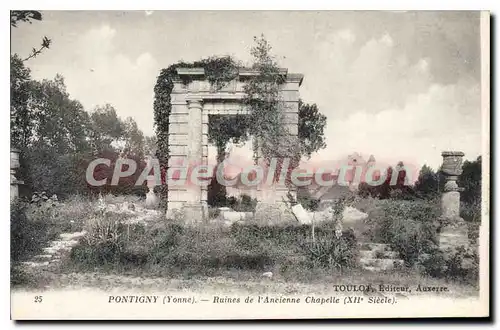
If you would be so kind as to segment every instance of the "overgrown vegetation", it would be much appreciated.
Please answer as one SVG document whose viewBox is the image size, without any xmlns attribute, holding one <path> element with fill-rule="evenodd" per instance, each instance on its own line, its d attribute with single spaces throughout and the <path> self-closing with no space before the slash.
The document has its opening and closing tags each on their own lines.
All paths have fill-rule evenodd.
<svg viewBox="0 0 500 330">
<path fill-rule="evenodd" d="M 456 281 L 471 284 L 477 286 L 479 277 L 479 257 L 477 249 L 477 246 L 472 245 L 467 247 L 461 246 L 457 248 L 453 248 L 446 251 L 441 250 L 435 247 L 426 253 L 421 254 L 418 259 L 417 267 L 422 273 L 433 277 L 450 279 Z"/>
<path fill-rule="evenodd" d="M 308 261 L 312 263 L 313 268 L 319 267 L 324 268 L 332 268 L 340 270 L 353 268 L 357 266 L 359 255 L 359 249 L 356 237 L 353 231 L 351 230 L 344 231 L 340 237 L 332 237 L 331 234 L 327 235 L 321 230 L 317 233 L 315 229 L 315 239 L 306 243 L 304 247 Z"/>
<path fill-rule="evenodd" d="M 361 240 L 389 244 L 394 251 L 398 252 L 400 258 L 404 260 L 406 267 L 417 270 L 424 275 L 462 282 L 477 285 L 479 266 L 477 246 L 477 231 L 469 232 L 470 246 L 455 248 L 444 251 L 439 247 L 438 234 L 440 207 L 440 199 L 436 198 L 428 200 L 419 199 L 410 201 L 394 199 L 387 199 L 383 200 L 372 198 L 357 199 L 354 206 L 364 212 L 368 213 L 368 218 L 362 226 Z"/>
<path fill-rule="evenodd" d="M 10 249 L 11 271 L 11 285 L 23 285 L 33 283 L 36 279 L 19 267 L 20 263 L 30 260 L 34 255 L 43 254 L 43 248 L 47 246 L 49 241 L 55 239 L 61 232 L 81 230 L 84 220 L 80 220 L 90 211 L 87 205 L 77 209 L 73 206 L 80 204 L 74 200 L 63 207 L 54 195 L 49 198 L 44 192 L 34 194 L 30 200 L 19 199 L 11 203 L 10 220 Z"/>
<path fill-rule="evenodd" d="M 166 274 L 182 272 L 203 275 L 213 275 L 222 270 L 271 271 L 287 272 L 300 270 L 311 271 L 319 267 L 340 270 L 349 269 L 357 266 L 357 244 L 351 232 L 345 232 L 341 239 L 336 239 L 335 230 L 327 225 L 317 228 L 317 240 L 312 243 L 310 235 L 310 226 L 265 226 L 234 224 L 229 228 L 215 225 L 197 228 L 187 227 L 171 222 L 148 227 L 141 224 L 125 225 L 121 224 L 114 219 L 103 216 L 102 220 L 90 219 L 92 225 L 86 227 L 89 231 L 89 238 L 73 249 L 71 256 L 74 266 L 85 270 L 97 268 L 102 269 L 133 269 L 138 267 L 147 272 L 154 270 Z"/>
<path fill-rule="evenodd" d="M 238 65 L 229 55 L 222 57 L 212 57 L 189 63 L 183 61 L 171 65 L 167 68 L 161 70 L 154 88 L 154 118 L 157 141 L 157 147 L 156 156 L 159 160 L 162 171 L 166 173 L 169 155 L 169 143 L 168 139 L 171 108 L 171 95 L 174 85 L 174 80 L 179 78 L 177 71 L 178 68 L 201 68 L 205 69 L 205 75 L 214 88 L 221 88 L 226 83 L 235 78 L 238 73 L 237 69 Z M 208 138 L 219 148 L 225 139 L 225 135 L 220 135 L 216 137 L 212 134 L 218 134 L 213 130 L 209 130 L 212 135 Z M 162 185 L 159 191 L 162 197 L 162 201 L 166 207 L 166 198 L 168 195 L 168 186 Z M 184 81 L 184 83 L 189 83 L 189 81 Z"/>
<path fill-rule="evenodd" d="M 42 249 L 47 245 L 49 241 L 57 237 L 60 233 L 67 232 L 74 232 L 83 230 L 85 222 L 95 211 L 95 203 L 88 198 L 76 195 L 62 203 L 58 201 L 56 196 L 49 197 L 43 192 L 39 193 L 35 193 L 30 200 L 22 199 L 18 199 L 11 204 L 11 261 L 15 263 L 22 261 L 26 261 L 33 256 L 41 253 Z"/>
<path fill-rule="evenodd" d="M 40 252 L 42 248 L 47 241 L 54 237 L 54 233 L 50 231 L 48 222 L 41 218 L 30 218 L 28 215 L 28 205 L 18 201 L 11 205 L 10 221 L 11 253 L 11 262 L 15 263 L 21 261 L 25 261 L 30 257 Z"/>
<path fill-rule="evenodd" d="M 427 252 L 435 246 L 438 225 L 437 220 L 440 213 L 438 202 L 431 203 L 420 201 L 383 200 L 374 209 L 369 211 L 369 217 L 366 224 L 366 234 L 371 242 L 390 244 L 392 249 L 398 252 L 408 266 L 413 266 L 417 260 L 419 255 Z"/>
</svg>

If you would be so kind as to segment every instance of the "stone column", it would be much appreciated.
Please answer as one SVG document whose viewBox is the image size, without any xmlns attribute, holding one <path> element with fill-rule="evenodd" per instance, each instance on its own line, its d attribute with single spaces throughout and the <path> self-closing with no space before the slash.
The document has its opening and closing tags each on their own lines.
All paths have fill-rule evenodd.
<svg viewBox="0 0 500 330">
<path fill-rule="evenodd" d="M 460 217 L 460 192 L 464 189 L 458 187 L 457 183 L 458 177 L 462 172 L 462 160 L 465 153 L 457 151 L 442 151 L 443 163 L 441 171 L 445 177 L 444 191 L 441 200 L 441 227 L 439 235 L 439 243 L 441 248 L 445 249 L 451 247 L 455 247 L 463 245 L 467 247 L 468 243 L 467 225 L 464 220 Z"/>
<path fill-rule="evenodd" d="M 202 187 L 193 183 L 191 180 L 191 170 L 196 166 L 202 164 L 203 151 L 202 144 L 202 138 L 203 134 L 202 129 L 202 114 L 203 108 L 201 99 L 188 99 L 189 119 L 188 139 L 187 144 L 188 147 L 187 154 L 189 170 L 186 191 L 187 189 L 187 201 L 184 208 L 186 222 L 194 224 L 202 222 L 204 218 L 204 211 L 202 205 Z"/>
</svg>

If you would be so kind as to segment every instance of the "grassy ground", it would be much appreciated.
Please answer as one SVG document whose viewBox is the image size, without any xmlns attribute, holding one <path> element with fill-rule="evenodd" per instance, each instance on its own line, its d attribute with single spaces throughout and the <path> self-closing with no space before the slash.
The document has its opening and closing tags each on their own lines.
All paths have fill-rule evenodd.
<svg viewBox="0 0 500 330">
<path fill-rule="evenodd" d="M 375 286 L 382 284 L 415 287 L 419 284 L 425 286 L 446 286 L 449 290 L 448 295 L 455 297 L 465 297 L 477 294 L 477 289 L 473 286 L 422 276 L 414 270 L 382 273 L 373 273 L 357 269 L 349 269 L 343 272 L 329 268 L 308 268 L 295 266 L 284 268 L 231 269 L 231 267 L 205 268 L 202 273 L 188 263 L 182 268 L 172 267 L 177 261 L 163 261 L 171 255 L 164 243 L 173 244 L 178 257 L 191 257 L 187 260 L 207 260 L 213 254 L 230 256 L 234 253 L 242 255 L 251 251 L 258 253 L 265 251 L 269 252 L 268 256 L 279 263 L 283 260 L 282 256 L 300 247 L 290 240 L 290 233 L 277 238 L 281 245 L 272 245 L 272 238 L 258 239 L 239 234 L 233 237 L 220 237 L 224 229 L 214 228 L 205 232 L 202 241 L 195 242 L 190 232 L 180 234 L 177 244 L 170 242 L 172 238 L 162 225 L 152 228 L 148 225 L 144 227 L 138 226 L 136 232 L 127 227 L 126 236 L 126 249 L 136 255 L 144 255 L 147 265 L 140 265 L 116 263 L 107 265 L 90 263 L 84 265 L 69 258 L 69 254 L 59 266 L 42 269 L 32 269 L 25 273 L 18 273 L 18 277 L 23 279 L 21 288 L 31 288 L 37 290 L 43 290 L 79 288 L 96 288 L 106 290 L 120 288 L 142 290 L 188 290 L 204 292 L 210 291 L 223 293 L 230 292 L 301 294 L 315 293 L 322 294 L 332 292 L 334 285 L 357 284 L 370 284 Z M 55 217 L 51 218 L 51 223 L 58 232 L 80 231 L 86 227 L 87 220 L 95 215 L 95 201 L 79 197 L 74 197 L 64 203 Z M 121 197 L 105 196 L 107 203 L 142 203 L 135 197 Z M 263 271 L 273 271 L 272 279 L 262 278 Z M 159 261 L 152 263 L 149 259 L 153 250 Z M 375 201 L 369 200 L 364 203 L 367 212 Z M 416 292 L 412 294 L 424 294 Z"/>
</svg>

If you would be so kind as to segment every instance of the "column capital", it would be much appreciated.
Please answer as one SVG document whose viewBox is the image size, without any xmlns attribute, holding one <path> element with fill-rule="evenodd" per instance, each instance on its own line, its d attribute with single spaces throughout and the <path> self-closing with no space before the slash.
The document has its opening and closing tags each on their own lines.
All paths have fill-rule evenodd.
<svg viewBox="0 0 500 330">
<path fill-rule="evenodd" d="M 187 101 L 188 107 L 191 108 L 197 108 L 202 109 L 203 105 L 203 100 L 200 98 L 188 98 Z"/>
</svg>

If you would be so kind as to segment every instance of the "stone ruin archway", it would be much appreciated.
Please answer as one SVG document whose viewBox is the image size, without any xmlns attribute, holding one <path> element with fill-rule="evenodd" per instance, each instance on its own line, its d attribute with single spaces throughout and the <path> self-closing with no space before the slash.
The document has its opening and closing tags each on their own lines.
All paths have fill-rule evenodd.
<svg viewBox="0 0 500 330">
<path fill-rule="evenodd" d="M 177 68 L 179 78 L 175 80 L 171 96 L 171 109 L 169 127 L 169 169 L 181 166 L 179 160 L 184 164 L 208 164 L 208 145 L 209 115 L 225 115 L 248 114 L 249 110 L 243 106 L 245 81 L 259 74 L 259 72 L 241 68 L 237 77 L 216 91 L 207 79 L 203 68 Z M 198 223 L 207 217 L 207 186 L 191 185 L 169 185 L 167 201 L 168 216 L 175 210 L 183 210 L 187 221 Z M 303 74 L 289 73 L 287 69 L 280 69 L 286 81 L 281 86 L 280 97 L 285 103 L 285 124 L 290 135 L 298 135 L 299 89 L 303 79 Z M 276 190 L 271 198 L 280 203 L 287 192 L 285 187 L 280 190 Z M 258 192 L 256 199 L 260 200 Z"/>
</svg>

